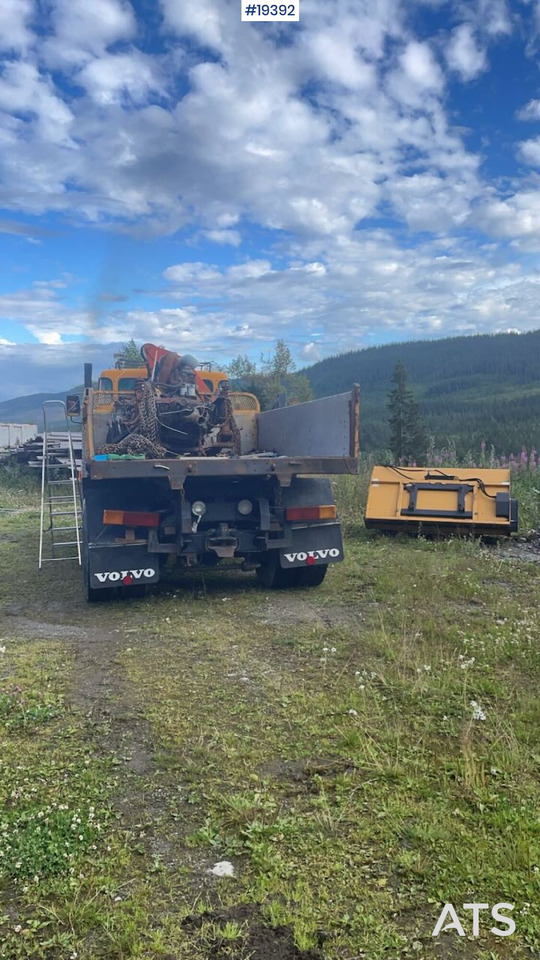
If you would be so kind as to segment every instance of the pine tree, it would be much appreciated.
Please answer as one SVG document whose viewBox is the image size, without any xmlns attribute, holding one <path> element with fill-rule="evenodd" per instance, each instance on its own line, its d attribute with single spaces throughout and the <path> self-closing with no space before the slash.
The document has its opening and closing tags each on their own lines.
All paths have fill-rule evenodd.
<svg viewBox="0 0 540 960">
<path fill-rule="evenodd" d="M 406 460 L 421 461 L 425 457 L 426 437 L 418 406 L 413 393 L 407 386 L 408 380 L 406 367 L 399 361 L 395 366 L 392 382 L 394 386 L 388 395 L 389 424 L 391 429 L 390 446 L 396 460 Z"/>
<path fill-rule="evenodd" d="M 261 356 L 260 368 L 246 356 L 237 356 L 228 367 L 228 374 L 237 389 L 242 389 L 255 394 L 258 398 L 263 410 L 293 402 L 303 402 L 313 398 L 311 387 L 306 375 L 295 373 L 295 365 L 289 349 L 284 340 L 280 339 L 276 343 L 273 354 L 267 357 Z"/>
<path fill-rule="evenodd" d="M 115 354 L 115 357 L 124 362 L 136 366 L 142 366 L 143 362 L 139 348 L 132 337 L 128 342 L 123 344 L 120 352 Z"/>
</svg>

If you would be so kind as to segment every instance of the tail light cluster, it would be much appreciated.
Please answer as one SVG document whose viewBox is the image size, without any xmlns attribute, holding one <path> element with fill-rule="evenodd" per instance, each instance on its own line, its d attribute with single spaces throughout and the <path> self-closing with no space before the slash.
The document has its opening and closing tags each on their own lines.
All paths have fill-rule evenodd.
<svg viewBox="0 0 540 960">
<path fill-rule="evenodd" d="M 337 510 L 335 505 L 319 505 L 317 506 L 289 507 L 286 511 L 286 518 L 291 521 L 312 520 L 319 520 L 336 519 L 337 515 Z"/>
<path fill-rule="evenodd" d="M 106 509 L 103 513 L 103 523 L 106 525 L 121 525 L 131 527 L 158 527 L 160 518 L 159 512 L 138 512 Z"/>
</svg>

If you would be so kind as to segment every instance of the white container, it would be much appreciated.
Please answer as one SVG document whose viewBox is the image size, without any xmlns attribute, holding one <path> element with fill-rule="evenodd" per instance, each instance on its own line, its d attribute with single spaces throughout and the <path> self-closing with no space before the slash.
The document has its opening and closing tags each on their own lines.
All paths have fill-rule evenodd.
<svg viewBox="0 0 540 960">
<path fill-rule="evenodd" d="M 14 423 L 0 423 L 0 449 L 15 449 L 23 444 L 37 435 L 37 424 L 25 423 L 20 424 Z"/>
</svg>

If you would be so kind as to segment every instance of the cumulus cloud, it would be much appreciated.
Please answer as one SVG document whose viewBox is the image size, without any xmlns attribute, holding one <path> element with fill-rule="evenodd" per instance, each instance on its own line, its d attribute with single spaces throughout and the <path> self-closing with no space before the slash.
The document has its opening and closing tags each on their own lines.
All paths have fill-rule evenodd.
<svg viewBox="0 0 540 960">
<path fill-rule="evenodd" d="M 540 191 L 537 186 L 529 186 L 503 199 L 493 197 L 480 204 L 475 215 L 476 222 L 487 233 L 497 237 L 509 238 L 516 242 L 526 244 L 529 249 L 540 250 Z"/>
<path fill-rule="evenodd" d="M 540 100 L 536 99 L 530 99 L 517 113 L 517 119 L 524 121 L 532 121 L 536 122 L 540 121 Z"/>
<path fill-rule="evenodd" d="M 457 27 L 453 32 L 445 52 L 446 59 L 450 68 L 459 74 L 465 82 L 473 79 L 487 68 L 487 60 L 485 52 L 478 44 L 470 24 L 464 23 Z"/>
<path fill-rule="evenodd" d="M 151 310 L 136 309 L 112 300 L 98 317 L 90 311 L 72 310 L 64 299 L 70 288 L 51 281 L 0 298 L 0 315 L 20 323 L 45 345 L 64 346 L 70 356 L 73 345 L 60 342 L 66 328 L 100 345 L 95 356 L 102 357 L 107 343 L 131 339 L 161 343 L 179 351 L 195 353 L 202 360 L 224 363 L 240 352 L 257 355 L 280 336 L 290 344 L 297 362 L 312 362 L 326 355 L 371 344 L 374 331 L 394 340 L 457 334 L 507 330 L 510 320 L 517 329 L 528 330 L 537 327 L 537 305 L 540 292 L 540 276 L 513 260 L 501 265 L 497 249 L 464 253 L 448 244 L 447 239 L 426 241 L 412 249 L 403 248 L 383 230 L 372 230 L 325 245 L 324 261 L 301 259 L 299 246 L 296 256 L 286 268 L 258 259 L 223 268 L 200 262 L 173 265 L 165 270 L 167 289 L 160 294 L 163 305 Z M 320 242 L 313 240 L 306 251 L 313 256 Z"/>
<path fill-rule="evenodd" d="M 108 47 L 117 42 L 132 39 L 136 33 L 137 27 L 134 11 L 128 0 L 92 0 L 91 4 L 84 0 L 52 0 L 51 17 L 52 34 L 43 41 L 43 57 L 51 66 L 67 68 L 89 62 L 93 56 L 102 54 Z"/>
<path fill-rule="evenodd" d="M 33 40 L 33 35 L 30 28 L 34 13 L 33 0 L 0 0 L 0 50 L 7 51 L 25 51 L 31 44 Z"/>
<path fill-rule="evenodd" d="M 510 34 L 512 30 L 512 21 L 507 0 L 466 0 L 460 6 L 462 12 L 466 14 L 468 19 L 475 24 L 478 30 L 493 38 Z M 535 4 L 537 0 L 532 0 Z"/>
<path fill-rule="evenodd" d="M 212 242 L 218 244 L 227 244 L 236 247 L 240 245 L 242 240 L 240 232 L 236 230 L 226 229 L 205 230 L 205 237 Z"/>
<path fill-rule="evenodd" d="M 399 67 L 392 72 L 389 78 L 388 85 L 389 90 L 395 99 L 411 107 L 421 107 L 425 102 L 426 96 L 440 93 L 444 84 L 444 77 L 428 42 L 410 41 L 405 47 L 399 58 Z"/>
<path fill-rule="evenodd" d="M 240 23 L 236 2 L 207 0 L 194 7 L 171 0 L 163 0 L 164 28 L 178 37 L 175 55 L 151 55 L 138 49 L 134 10 L 125 0 L 99 0 L 97 7 L 78 0 L 54 0 L 51 16 L 52 35 L 39 40 L 39 63 L 14 63 L 5 71 L 1 96 L 6 112 L 0 120 L 0 153 L 6 205 L 36 213 L 54 209 L 96 222 L 110 219 L 142 236 L 176 231 L 192 218 L 213 242 L 235 246 L 241 242 L 238 231 L 225 232 L 242 217 L 271 229 L 311 235 L 345 235 L 386 201 L 383 185 L 400 176 L 400 161 L 413 150 L 431 153 L 433 168 L 448 170 L 448 158 L 467 154 L 458 131 L 452 135 L 442 103 L 444 76 L 429 43 L 403 38 L 405 10 L 397 0 L 380 0 L 375 9 L 367 0 L 344 0 L 335 8 L 315 0 L 305 26 L 284 46 L 273 32 Z M 64 72 L 77 93 L 62 97 L 57 71 Z M 395 42 L 394 56 L 384 59 L 385 40 Z M 31 111 L 15 119 L 17 109 Z"/>
<path fill-rule="evenodd" d="M 226 20 L 230 22 L 231 6 L 226 4 L 219 4 L 212 0 L 200 0 L 195 4 L 188 5 L 181 0 L 160 0 L 166 25 L 179 36 L 191 36 L 207 47 L 219 49 L 222 45 L 223 39 L 223 28 Z"/>
<path fill-rule="evenodd" d="M 69 131 L 73 118 L 71 111 L 62 98 L 58 95 L 50 78 L 41 73 L 35 63 L 20 60 L 6 63 L 0 81 L 0 110 L 12 115 L 29 114 L 36 120 L 36 132 L 40 139 L 54 143 L 69 141 Z"/>
<path fill-rule="evenodd" d="M 0 295 L 0 318 L 20 324 L 22 335 L 30 333 L 42 344 L 61 344 L 64 334 L 75 335 L 87 335 L 91 332 L 94 321 L 91 311 L 75 310 L 62 300 L 62 292 L 66 285 L 64 281 L 53 280 L 51 281 L 36 281 L 28 288 L 24 288 Z"/>
<path fill-rule="evenodd" d="M 525 268 L 515 271 L 512 256 L 519 244 L 540 244 L 540 192 L 532 169 L 505 194 L 499 182 L 490 183 L 451 107 L 452 76 L 469 82 L 489 67 L 489 46 L 513 28 L 505 0 L 453 0 L 446 33 L 417 37 L 410 5 L 401 0 L 310 0 L 298 29 L 240 23 L 238 0 L 160 1 L 159 52 L 151 52 L 139 6 L 124 0 L 53 0 L 43 8 L 39 34 L 35 33 L 31 0 L 0 1 L 0 31 L 11 43 L 0 81 L 0 201 L 10 213 L 0 230 L 38 239 L 14 218 L 20 213 L 61 213 L 76 225 L 91 224 L 149 240 L 192 227 L 193 262 L 172 255 L 161 267 L 166 288 L 156 309 L 133 309 L 129 302 L 101 297 L 113 307 L 70 309 L 59 287 L 34 285 L 0 299 L 0 314 L 54 349 L 68 329 L 97 343 L 137 336 L 199 351 L 231 353 L 248 343 L 257 347 L 281 334 L 293 344 L 298 359 L 361 345 L 377 330 L 391 331 L 394 338 L 507 327 L 508 290 L 499 284 L 501 275 L 519 305 L 519 322 L 527 327 L 536 286 Z M 494 269 L 489 249 L 470 252 L 470 228 L 513 245 L 505 266 Z M 532 138 L 519 145 L 519 157 L 532 167 L 540 165 L 540 140 Z M 532 100 L 519 112 L 520 119 L 540 119 L 540 101 Z M 250 239 L 257 230 L 264 238 L 258 251 Z"/>
<path fill-rule="evenodd" d="M 319 76 L 324 77 L 330 81 L 355 90 L 360 90 L 374 86 L 376 78 L 376 73 L 373 65 L 365 61 L 355 47 L 354 38 L 347 28 L 347 24 L 343 23 L 340 28 L 326 29 L 317 33 L 310 38 L 310 50 L 313 66 Z"/>
<path fill-rule="evenodd" d="M 152 58 L 143 54 L 136 49 L 124 54 L 107 54 L 93 59 L 87 63 L 77 75 L 76 79 L 96 102 L 105 105 L 115 103 L 125 97 L 135 103 L 145 103 L 150 94 L 165 95 L 165 85 Z"/>
<path fill-rule="evenodd" d="M 524 141 L 519 144 L 519 149 L 521 156 L 525 161 L 527 163 L 532 166 L 540 166 L 540 137 Z"/>
</svg>

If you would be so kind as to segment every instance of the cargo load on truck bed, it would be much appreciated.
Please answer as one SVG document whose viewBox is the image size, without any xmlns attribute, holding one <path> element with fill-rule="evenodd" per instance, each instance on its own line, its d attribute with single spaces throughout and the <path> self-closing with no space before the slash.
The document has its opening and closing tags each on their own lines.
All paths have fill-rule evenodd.
<svg viewBox="0 0 540 960">
<path fill-rule="evenodd" d="M 139 376 L 130 378 L 130 389 L 113 389 L 111 377 L 100 377 L 99 390 L 86 390 L 84 412 L 87 460 L 92 462 L 91 472 L 94 477 L 132 475 L 134 468 L 111 467 L 112 463 L 131 461 L 167 461 L 167 469 L 175 478 L 185 473 L 223 475 L 231 471 L 231 465 L 221 466 L 216 460 L 257 460 L 259 464 L 237 465 L 237 472 L 262 473 L 270 467 L 263 460 L 286 459 L 290 461 L 269 468 L 282 473 L 334 473 L 355 471 L 358 453 L 358 389 L 332 397 L 261 412 L 258 400 L 253 394 L 230 391 L 226 374 L 220 373 L 217 381 L 197 368 L 195 359 L 145 344 L 141 351 L 147 359 L 147 367 L 140 367 Z M 111 389 L 105 390 L 102 385 L 105 378 Z M 186 459 L 205 462 L 187 464 Z M 183 462 L 173 467 L 170 460 Z M 143 467 L 139 475 L 148 475 Z"/>
</svg>

